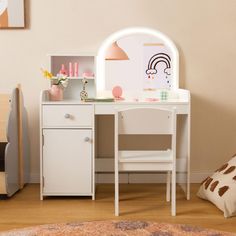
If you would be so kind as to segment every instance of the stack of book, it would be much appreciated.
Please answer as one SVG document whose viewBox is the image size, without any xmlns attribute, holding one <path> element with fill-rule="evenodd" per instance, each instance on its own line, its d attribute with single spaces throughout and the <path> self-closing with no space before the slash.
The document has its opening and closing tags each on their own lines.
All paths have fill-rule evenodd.
<svg viewBox="0 0 236 236">
<path fill-rule="evenodd" d="M 116 100 L 113 98 L 87 98 L 86 97 L 85 102 L 113 102 Z"/>
</svg>

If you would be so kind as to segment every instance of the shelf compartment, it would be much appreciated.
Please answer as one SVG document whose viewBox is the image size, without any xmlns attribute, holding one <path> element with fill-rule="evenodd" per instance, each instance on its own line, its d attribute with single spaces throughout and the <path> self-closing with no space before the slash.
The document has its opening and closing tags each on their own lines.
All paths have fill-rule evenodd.
<svg viewBox="0 0 236 236">
<path fill-rule="evenodd" d="M 67 79 L 72 80 L 81 80 L 85 78 L 89 80 L 93 80 L 96 78 L 94 77 L 84 77 L 80 76 L 78 77 L 67 77 Z M 54 76 L 55 77 L 50 78 L 53 80 L 56 80 L 58 78 Z"/>
<path fill-rule="evenodd" d="M 61 68 L 61 65 L 64 64 L 66 69 L 68 72 L 69 74 L 69 63 L 71 62 L 73 67 L 74 67 L 74 63 L 78 63 L 78 71 L 79 77 L 78 75 L 79 80 L 81 77 L 83 80 L 83 73 L 88 71 L 94 73 L 95 75 L 95 56 L 79 56 L 81 55 L 76 56 L 56 55 L 57 56 L 51 55 L 50 56 L 50 70 L 53 75 L 57 75 L 59 72 Z M 74 77 L 72 77 L 70 78 L 74 79 Z M 76 77 L 75 77 L 76 79 L 78 78 Z"/>
</svg>

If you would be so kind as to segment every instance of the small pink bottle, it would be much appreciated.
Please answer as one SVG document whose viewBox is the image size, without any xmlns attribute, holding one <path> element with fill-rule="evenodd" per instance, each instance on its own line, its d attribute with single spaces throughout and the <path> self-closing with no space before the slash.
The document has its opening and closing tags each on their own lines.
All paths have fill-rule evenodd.
<svg viewBox="0 0 236 236">
<path fill-rule="evenodd" d="M 61 74 L 68 76 L 68 73 L 66 69 L 64 63 L 63 65 L 62 63 L 61 68 L 59 72 Z"/>
<path fill-rule="evenodd" d="M 74 64 L 74 76 L 77 77 L 79 76 L 78 69 L 78 63 L 76 61 Z"/>
<path fill-rule="evenodd" d="M 72 63 L 70 61 L 69 66 L 69 77 L 73 77 L 74 76 Z"/>
</svg>

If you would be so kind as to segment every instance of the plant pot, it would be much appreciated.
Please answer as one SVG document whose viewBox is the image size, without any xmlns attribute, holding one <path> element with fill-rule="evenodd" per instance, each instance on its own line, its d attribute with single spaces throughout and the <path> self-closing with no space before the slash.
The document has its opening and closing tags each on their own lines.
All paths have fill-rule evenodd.
<svg viewBox="0 0 236 236">
<path fill-rule="evenodd" d="M 53 101 L 59 101 L 63 100 L 63 88 L 62 90 L 61 86 L 57 85 L 52 85 L 50 91 L 49 89 L 50 96 L 50 100 Z"/>
</svg>

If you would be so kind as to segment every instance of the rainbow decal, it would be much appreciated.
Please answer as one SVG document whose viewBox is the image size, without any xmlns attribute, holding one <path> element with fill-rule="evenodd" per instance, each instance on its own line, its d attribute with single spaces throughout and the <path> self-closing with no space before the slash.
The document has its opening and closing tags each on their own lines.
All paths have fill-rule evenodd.
<svg viewBox="0 0 236 236">
<path fill-rule="evenodd" d="M 164 74 L 165 73 L 168 75 L 172 74 L 171 73 L 171 60 L 170 56 L 165 53 L 160 53 L 153 55 L 150 59 L 148 63 L 148 69 L 146 70 L 146 74 L 148 75 L 157 74 L 157 69 L 156 69 L 158 64 L 161 63 L 165 63 L 166 67 L 164 70 Z"/>
</svg>

